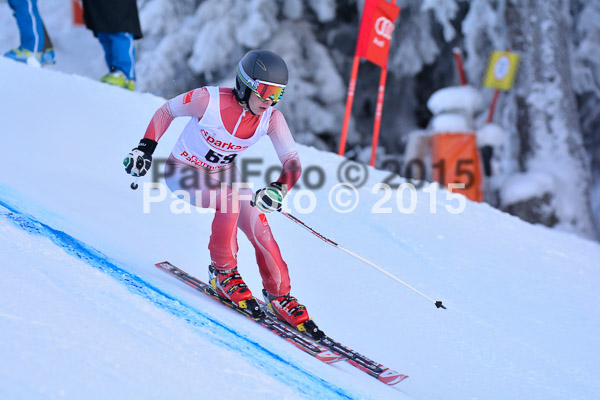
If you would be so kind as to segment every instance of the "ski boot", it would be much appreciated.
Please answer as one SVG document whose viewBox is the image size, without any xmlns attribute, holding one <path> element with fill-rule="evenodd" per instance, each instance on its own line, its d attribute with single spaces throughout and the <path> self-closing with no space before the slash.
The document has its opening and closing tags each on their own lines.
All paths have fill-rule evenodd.
<svg viewBox="0 0 600 400">
<path fill-rule="evenodd" d="M 129 90 L 134 91 L 135 89 L 135 80 L 131 80 L 127 78 L 123 72 L 118 70 L 104 75 L 100 80 L 101 82 L 116 86 L 122 87 Z"/>
<path fill-rule="evenodd" d="M 296 298 L 292 297 L 289 293 L 283 296 L 271 296 L 264 288 L 262 292 L 269 309 L 276 317 L 302 332 L 306 332 L 310 336 L 317 341 L 324 337 L 325 335 L 317 326 L 309 316 L 305 306 L 299 303 Z"/>
<path fill-rule="evenodd" d="M 238 272 L 237 267 L 227 271 L 217 270 L 212 263 L 209 267 L 209 281 L 211 286 L 219 296 L 228 300 L 241 309 L 247 309 L 252 317 L 258 319 L 265 315 L 261 310 L 257 300 L 256 300 Z"/>
<path fill-rule="evenodd" d="M 10 58 L 16 61 L 22 62 L 30 65 L 37 66 L 41 66 L 56 63 L 55 58 L 54 51 L 51 47 L 41 52 L 33 52 L 29 50 L 22 47 L 19 47 L 4 53 L 4 57 Z"/>
<path fill-rule="evenodd" d="M 40 64 L 43 66 L 56 64 L 55 55 L 53 48 L 48 48 L 44 50 L 38 55 Z"/>
<path fill-rule="evenodd" d="M 27 49 L 20 47 L 11 50 L 5 53 L 4 52 L 4 57 L 10 58 L 16 61 L 20 62 L 27 63 L 28 59 L 31 58 L 35 57 L 35 53 Z"/>
</svg>

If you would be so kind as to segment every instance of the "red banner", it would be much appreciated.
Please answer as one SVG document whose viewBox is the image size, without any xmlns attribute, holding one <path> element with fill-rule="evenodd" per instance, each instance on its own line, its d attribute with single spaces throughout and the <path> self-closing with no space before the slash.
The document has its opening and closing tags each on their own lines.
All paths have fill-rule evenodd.
<svg viewBox="0 0 600 400">
<path fill-rule="evenodd" d="M 387 65 L 388 55 L 395 22 L 400 12 L 400 7 L 384 0 L 366 0 L 363 10 L 356 52 L 358 56 L 366 59 L 383 68 Z"/>
<path fill-rule="evenodd" d="M 339 154 L 343 156 L 345 152 L 347 134 L 352 108 L 360 58 L 364 58 L 381 67 L 381 73 L 373 134 L 371 165 L 374 166 L 375 156 L 379 134 L 381 115 L 383 104 L 387 67 L 387 62 L 391 40 L 394 29 L 394 25 L 401 8 L 395 5 L 395 0 L 391 3 L 384 0 L 366 0 L 363 10 L 358 38 L 347 97 L 346 107 L 339 148 Z"/>
</svg>

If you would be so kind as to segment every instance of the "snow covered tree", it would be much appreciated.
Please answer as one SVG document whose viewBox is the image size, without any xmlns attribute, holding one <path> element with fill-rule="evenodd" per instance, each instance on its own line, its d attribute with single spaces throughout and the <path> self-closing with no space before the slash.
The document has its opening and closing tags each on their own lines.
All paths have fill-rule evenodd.
<svg viewBox="0 0 600 400">
<path fill-rule="evenodd" d="M 572 61 L 573 65 L 573 82 L 578 101 L 581 126 L 585 145 L 592 159 L 592 186 L 590 192 L 590 197 L 592 205 L 592 214 L 594 218 L 597 232 L 600 238 L 600 23 L 600 1 L 573 0 L 571 6 L 573 18 L 572 40 L 575 48 Z"/>
<path fill-rule="evenodd" d="M 554 214 L 558 225 L 563 229 L 577 232 L 592 237 L 594 233 L 588 196 L 591 180 L 589 160 L 584 148 L 572 79 L 570 59 L 572 50 L 567 34 L 570 27 L 569 3 L 565 0 L 550 0 L 542 2 L 531 0 L 508 0 L 504 11 L 509 47 L 521 55 L 521 62 L 518 80 L 512 96 L 516 109 L 514 124 L 518 134 L 520 151 L 518 157 L 520 171 L 545 175 L 549 184 L 542 193 L 535 194 L 537 198 L 546 196 L 546 207 L 541 218 L 546 220 L 549 214 Z M 520 208 L 512 208 L 515 213 L 532 213 L 531 207 L 526 203 Z"/>
<path fill-rule="evenodd" d="M 593 39 L 596 22 L 587 24 L 586 31 L 572 20 L 570 11 L 575 8 L 575 14 L 582 15 L 582 7 L 572 7 L 578 1 L 556 0 L 545 2 L 521 0 L 473 0 L 463 24 L 467 59 L 466 66 L 469 76 L 483 76 L 490 50 L 510 48 L 522 57 L 513 91 L 501 96 L 497 119 L 507 132 L 501 166 L 505 175 L 499 206 L 529 221 L 554 226 L 591 237 L 595 236 L 590 208 L 591 168 L 582 137 L 581 114 L 576 93 L 594 91 L 589 79 L 593 74 L 593 64 L 598 65 L 598 60 L 590 61 L 597 52 L 588 50 L 598 45 L 591 41 L 587 42 L 587 59 L 579 64 L 581 68 L 572 69 L 573 55 L 582 45 L 573 46 L 574 42 L 568 34 L 574 25 L 581 34 Z"/>
</svg>

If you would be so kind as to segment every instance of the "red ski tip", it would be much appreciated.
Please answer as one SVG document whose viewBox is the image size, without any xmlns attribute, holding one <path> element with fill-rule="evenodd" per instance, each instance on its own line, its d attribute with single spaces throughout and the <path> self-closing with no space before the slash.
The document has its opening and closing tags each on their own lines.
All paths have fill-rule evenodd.
<svg viewBox="0 0 600 400">
<path fill-rule="evenodd" d="M 344 357 L 336 354 L 329 350 L 325 348 L 322 352 L 315 355 L 316 358 L 321 361 L 329 364 L 344 360 L 346 358 Z"/>
<path fill-rule="evenodd" d="M 388 369 L 386 370 L 385 370 L 380 374 L 378 378 L 380 381 L 389 385 L 394 385 L 401 382 L 407 378 L 409 377 L 407 375 L 399 374 L 398 372 Z"/>
</svg>

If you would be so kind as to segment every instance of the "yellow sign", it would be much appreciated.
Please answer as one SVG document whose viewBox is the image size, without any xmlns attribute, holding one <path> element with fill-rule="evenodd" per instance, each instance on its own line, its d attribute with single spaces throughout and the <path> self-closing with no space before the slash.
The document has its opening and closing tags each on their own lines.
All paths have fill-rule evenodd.
<svg viewBox="0 0 600 400">
<path fill-rule="evenodd" d="M 518 54 L 504 51 L 493 51 L 490 56 L 490 57 L 483 85 L 501 90 L 507 91 L 511 89 L 513 85 L 515 76 L 518 68 L 519 58 L 520 58 Z"/>
</svg>

